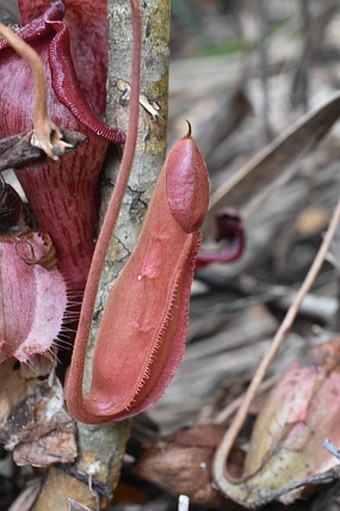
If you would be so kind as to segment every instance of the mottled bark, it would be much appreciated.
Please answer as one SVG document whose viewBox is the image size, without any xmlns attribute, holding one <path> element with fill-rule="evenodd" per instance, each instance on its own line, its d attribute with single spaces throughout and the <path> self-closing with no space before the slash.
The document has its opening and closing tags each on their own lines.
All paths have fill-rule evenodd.
<svg viewBox="0 0 340 511">
<path fill-rule="evenodd" d="M 170 0 L 152 0 L 147 2 L 141 2 L 143 21 L 143 48 L 141 98 L 138 141 L 134 164 L 129 185 L 116 230 L 113 237 L 102 279 L 102 283 L 97 313 L 102 310 L 108 288 L 125 263 L 136 242 L 154 185 L 163 163 L 166 149 L 168 94 L 168 79 L 170 11 Z M 109 124 L 122 126 L 123 130 L 127 126 L 131 52 L 131 39 L 129 13 L 129 6 L 126 0 L 110 1 L 109 12 L 111 42 L 109 58 L 110 64 L 108 83 L 108 103 L 107 120 Z M 103 212 L 111 193 L 119 163 L 117 158 L 114 163 L 110 162 L 107 167 L 103 184 Z"/>
</svg>

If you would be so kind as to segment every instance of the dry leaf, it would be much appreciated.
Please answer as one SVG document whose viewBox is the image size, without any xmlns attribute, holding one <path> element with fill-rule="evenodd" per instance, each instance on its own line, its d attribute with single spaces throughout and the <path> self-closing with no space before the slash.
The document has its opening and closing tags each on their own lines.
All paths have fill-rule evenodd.
<svg viewBox="0 0 340 511">
<path fill-rule="evenodd" d="M 34 358 L 35 366 L 31 369 L 26 365 L 21 366 L 19 362 L 14 359 L 6 360 L 0 367 L 0 378 L 3 383 L 0 390 L 0 441 L 4 444 L 6 449 L 13 451 L 14 461 L 19 465 L 29 464 L 41 467 L 45 467 L 57 462 L 62 463 L 71 462 L 76 458 L 75 426 L 73 421 L 65 409 L 63 391 L 60 383 L 55 376 L 47 378 L 53 363 L 44 357 L 38 356 Z"/>
<path fill-rule="evenodd" d="M 253 431 L 250 445 L 245 462 L 243 475 L 240 481 L 236 483 L 228 482 L 228 495 L 234 500 L 249 508 L 260 506 L 276 498 L 286 504 L 290 503 L 303 494 L 306 484 L 320 482 L 323 473 L 335 467 L 339 461 L 322 446 L 325 439 L 330 438 L 335 445 L 340 445 L 340 336 L 329 341 L 311 349 L 303 360 L 292 365 L 272 391 L 257 419 Z"/>
<path fill-rule="evenodd" d="M 314 149 L 319 142 L 327 133 L 340 116 L 340 94 L 336 93 L 324 104 L 305 115 L 252 158 L 212 194 L 210 203 L 209 214 L 204 225 L 204 234 L 208 236 L 213 231 L 211 227 L 213 216 L 217 211 L 226 206 L 243 207 L 246 203 L 263 198 L 263 193 L 269 193 L 270 189 L 269 185 L 282 178 L 288 167 L 296 160 Z"/>
<path fill-rule="evenodd" d="M 192 504 L 202 505 L 208 507 L 216 507 L 225 501 L 211 485 L 211 463 L 214 451 L 223 435 L 223 427 L 215 425 L 208 425 L 180 431 L 173 435 L 159 440 L 147 447 L 145 454 L 138 461 L 134 470 L 136 474 L 146 480 L 151 481 L 175 496 L 182 494 L 188 495 Z"/>
</svg>

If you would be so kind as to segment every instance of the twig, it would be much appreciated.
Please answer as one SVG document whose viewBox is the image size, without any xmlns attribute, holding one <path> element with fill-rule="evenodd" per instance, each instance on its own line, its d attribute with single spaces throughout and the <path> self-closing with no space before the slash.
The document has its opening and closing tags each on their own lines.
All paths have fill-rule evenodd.
<svg viewBox="0 0 340 511">
<path fill-rule="evenodd" d="M 33 132 L 27 132 L 29 133 L 11 136 L 0 140 L 0 172 L 10 168 L 18 169 L 27 166 L 31 164 L 42 163 L 46 160 L 46 155 L 42 150 L 32 146 L 30 140 Z M 67 143 L 69 148 L 73 149 L 80 144 L 84 143 L 87 137 L 83 134 L 78 132 L 73 132 L 64 129 L 60 129 L 63 139 Z"/>
<path fill-rule="evenodd" d="M 250 405 L 253 400 L 258 388 L 264 377 L 267 370 L 291 326 L 299 310 L 302 300 L 311 287 L 323 263 L 331 245 L 334 236 L 340 219 L 340 199 L 339 199 L 324 239 L 309 271 L 285 317 L 273 339 L 270 349 L 260 364 L 247 390 L 243 401 L 230 427 L 226 433 L 216 453 L 213 467 L 215 482 L 223 493 L 226 494 L 227 479 L 232 483 L 240 480 L 230 476 L 227 469 L 227 461 L 230 452 L 243 424 L 248 413 Z"/>
</svg>

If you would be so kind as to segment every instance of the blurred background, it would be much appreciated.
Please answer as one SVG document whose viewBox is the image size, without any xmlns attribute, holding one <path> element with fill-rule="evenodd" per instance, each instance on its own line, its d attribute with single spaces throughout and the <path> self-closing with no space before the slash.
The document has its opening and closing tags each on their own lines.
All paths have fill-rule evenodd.
<svg viewBox="0 0 340 511">
<path fill-rule="evenodd" d="M 161 403 L 151 413 L 167 430 L 205 414 L 212 401 L 224 395 L 221 388 L 226 387 L 227 402 L 234 394 L 229 390 L 248 381 L 315 256 L 339 194 L 339 102 L 337 98 L 340 81 L 340 8 L 339 1 L 288 0 L 173 0 L 169 110 L 169 144 L 184 134 L 183 119 L 190 119 L 193 131 L 209 167 L 214 208 L 220 205 L 235 206 L 243 219 L 246 236 L 246 249 L 240 261 L 226 265 L 214 265 L 198 273 L 193 292 L 190 338 L 185 361 Z M 337 309 L 339 244 L 337 243 L 317 280 L 315 287 L 304 303 L 303 310 L 277 362 L 280 370 L 302 350 L 338 329 Z M 237 195 L 225 193 L 231 178 L 245 168 L 252 169 L 249 180 L 240 180 Z M 203 230 L 206 242 L 214 236 L 212 211 Z M 325 124 L 324 136 L 315 136 Z M 257 161 L 252 159 L 260 150 L 261 154 Z M 260 185 L 258 175 L 259 168 L 262 172 Z M 313 122 L 315 109 L 320 110 Z"/>
</svg>

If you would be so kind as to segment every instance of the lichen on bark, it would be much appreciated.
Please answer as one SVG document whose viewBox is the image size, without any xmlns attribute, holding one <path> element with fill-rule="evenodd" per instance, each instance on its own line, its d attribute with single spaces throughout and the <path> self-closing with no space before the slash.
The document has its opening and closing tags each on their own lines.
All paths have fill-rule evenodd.
<svg viewBox="0 0 340 511">
<path fill-rule="evenodd" d="M 164 161 L 166 149 L 168 98 L 169 35 L 170 25 L 170 0 L 153 0 L 140 3 L 143 19 L 143 39 L 141 97 L 138 138 L 135 159 L 128 188 L 109 252 L 102 279 L 100 311 L 105 300 L 107 285 L 111 285 L 113 276 L 118 274 L 127 257 L 131 252 L 137 240 L 153 187 Z M 128 3 L 124 0 L 109 2 L 109 21 L 111 40 L 109 55 L 108 100 L 107 123 L 127 128 L 128 115 L 128 92 L 122 91 L 123 87 L 130 85 L 131 35 Z M 103 183 L 102 194 L 103 212 L 112 191 L 112 187 L 119 164 L 118 160 L 107 166 Z"/>
</svg>

